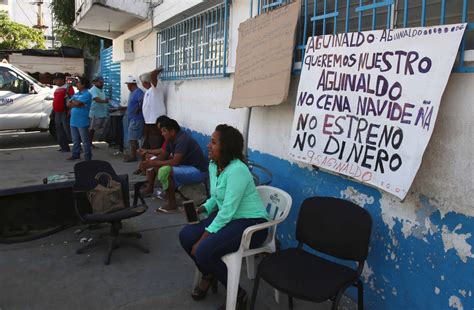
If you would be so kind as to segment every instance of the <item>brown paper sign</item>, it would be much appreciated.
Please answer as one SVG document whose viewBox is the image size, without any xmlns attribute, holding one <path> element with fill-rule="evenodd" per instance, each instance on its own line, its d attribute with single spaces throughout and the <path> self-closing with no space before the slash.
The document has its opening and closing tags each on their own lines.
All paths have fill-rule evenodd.
<svg viewBox="0 0 474 310">
<path fill-rule="evenodd" d="M 232 97 L 230 108 L 278 105 L 287 100 L 289 88 L 293 58 L 295 32 L 300 8 L 299 1 L 297 1 L 277 9 L 248 20 L 240 24 L 235 74 Z"/>
</svg>

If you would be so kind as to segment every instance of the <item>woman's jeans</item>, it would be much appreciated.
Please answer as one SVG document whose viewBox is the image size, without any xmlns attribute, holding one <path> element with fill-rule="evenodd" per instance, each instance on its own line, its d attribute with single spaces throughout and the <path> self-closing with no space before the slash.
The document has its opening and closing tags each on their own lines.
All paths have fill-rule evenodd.
<svg viewBox="0 0 474 310">
<path fill-rule="evenodd" d="M 82 128 L 71 126 L 71 134 L 73 143 L 72 158 L 80 158 L 81 146 L 81 142 L 82 140 L 82 145 L 84 149 L 84 156 L 85 160 L 91 160 L 92 158 L 91 145 L 88 127 L 80 127 Z"/>
<path fill-rule="evenodd" d="M 194 244 L 198 241 L 205 230 L 211 223 L 218 213 L 213 213 L 206 219 L 197 224 L 189 224 L 182 229 L 179 235 L 180 242 L 182 246 L 195 263 L 198 268 L 204 276 L 209 275 L 214 275 L 225 287 L 227 284 L 227 268 L 221 257 L 227 254 L 237 251 L 240 246 L 242 234 L 247 227 L 266 222 L 266 219 L 239 219 L 233 220 L 217 232 L 210 235 L 199 244 L 195 256 L 191 255 L 191 251 Z M 250 247 L 255 248 L 261 245 L 265 240 L 269 231 L 266 229 L 254 233 L 251 242 Z"/>
</svg>

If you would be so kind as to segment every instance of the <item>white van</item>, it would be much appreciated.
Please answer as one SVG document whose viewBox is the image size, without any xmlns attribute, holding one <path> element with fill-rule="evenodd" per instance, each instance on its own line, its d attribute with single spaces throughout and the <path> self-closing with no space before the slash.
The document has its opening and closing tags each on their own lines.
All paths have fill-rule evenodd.
<svg viewBox="0 0 474 310">
<path fill-rule="evenodd" d="M 5 63 L 0 63 L 0 130 L 38 130 L 45 131 L 51 128 L 54 132 L 54 120 L 50 119 L 54 89 L 42 84 L 27 74 L 12 65 Z"/>
</svg>

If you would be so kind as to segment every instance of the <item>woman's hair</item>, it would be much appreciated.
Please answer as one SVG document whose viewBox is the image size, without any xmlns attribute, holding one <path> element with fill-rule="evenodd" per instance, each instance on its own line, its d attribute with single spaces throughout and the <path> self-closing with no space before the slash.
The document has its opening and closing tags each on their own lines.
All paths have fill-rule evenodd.
<svg viewBox="0 0 474 310">
<path fill-rule="evenodd" d="M 243 146 L 244 140 L 242 135 L 239 130 L 233 127 L 226 124 L 219 124 L 214 130 L 219 133 L 220 152 L 221 160 L 220 164 L 225 168 L 233 159 L 238 159 L 245 163 L 245 158 L 243 154 Z"/>
<path fill-rule="evenodd" d="M 80 76 L 82 77 L 76 77 L 76 81 L 77 79 L 84 87 L 88 89 L 89 87 L 90 89 L 90 84 L 91 86 L 89 79 L 84 76 Z"/>
</svg>

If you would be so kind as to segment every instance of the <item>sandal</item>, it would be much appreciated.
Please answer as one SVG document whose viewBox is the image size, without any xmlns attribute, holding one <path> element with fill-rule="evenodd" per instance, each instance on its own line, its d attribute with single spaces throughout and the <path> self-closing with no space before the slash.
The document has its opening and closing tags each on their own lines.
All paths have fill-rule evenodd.
<svg viewBox="0 0 474 310">
<path fill-rule="evenodd" d="M 154 212 L 158 214 L 162 213 L 167 214 L 174 214 L 179 213 L 179 209 L 177 208 L 173 210 L 169 210 L 164 208 L 165 207 L 160 207 L 154 210 Z"/>
<path fill-rule="evenodd" d="M 198 301 L 203 300 L 206 296 L 209 289 L 210 287 L 215 295 L 217 292 L 217 279 L 211 275 L 209 276 L 203 276 L 202 279 L 205 280 L 209 281 L 209 284 L 205 290 L 202 289 L 198 286 L 196 286 L 191 294 L 191 296 L 194 300 Z"/>
</svg>

